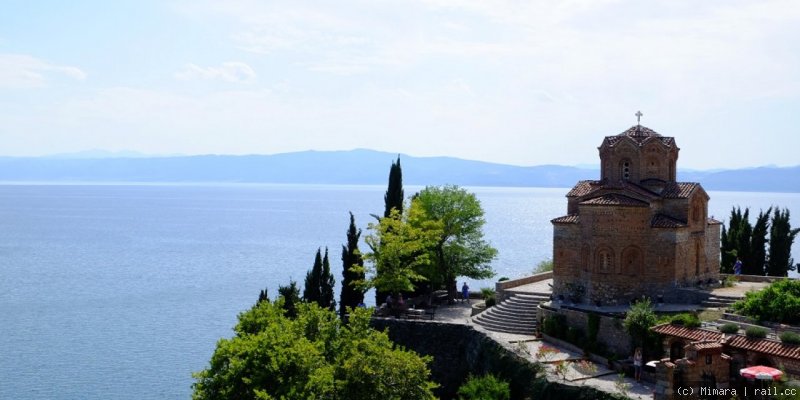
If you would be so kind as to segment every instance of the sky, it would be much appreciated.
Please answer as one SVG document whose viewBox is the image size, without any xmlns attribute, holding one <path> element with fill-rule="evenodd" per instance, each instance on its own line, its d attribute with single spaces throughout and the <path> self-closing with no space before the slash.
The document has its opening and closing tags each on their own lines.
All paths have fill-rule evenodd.
<svg viewBox="0 0 800 400">
<path fill-rule="evenodd" d="M 636 124 L 635 111 L 642 110 L 642 124 L 677 140 L 682 168 L 702 169 L 800 165 L 800 3 L 795 0 L 734 1 L 490 0 L 189 1 L 0 1 L 0 156 L 36 156 L 98 149 L 153 154 L 269 154 L 307 150 L 342 150 L 365 148 L 421 156 L 447 156 L 519 165 L 583 165 L 599 163 L 597 149 L 604 136 L 617 134 Z"/>
</svg>

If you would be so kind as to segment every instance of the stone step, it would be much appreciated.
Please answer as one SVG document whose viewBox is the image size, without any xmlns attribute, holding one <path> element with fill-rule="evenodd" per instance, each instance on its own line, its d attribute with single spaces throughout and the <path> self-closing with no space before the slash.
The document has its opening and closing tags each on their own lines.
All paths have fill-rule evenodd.
<svg viewBox="0 0 800 400">
<path fill-rule="evenodd" d="M 536 329 L 536 316 L 539 303 L 549 300 L 549 295 L 539 294 L 513 293 L 510 297 L 495 306 L 488 309 L 474 317 L 473 321 L 477 324 L 482 326 L 488 330 L 500 332 L 524 334 L 530 335 L 534 333 Z"/>
<path fill-rule="evenodd" d="M 493 314 L 507 315 L 524 319 L 535 319 L 537 314 L 536 310 L 520 309 L 511 308 L 503 305 L 498 305 L 485 311 L 485 312 L 489 312 L 489 310 Z"/>
<path fill-rule="evenodd" d="M 516 318 L 512 316 L 494 314 L 482 313 L 477 316 L 480 321 L 487 320 L 500 323 L 506 323 L 510 325 L 515 325 L 519 324 L 524 325 L 535 325 L 537 322 L 535 318 L 526 320 Z"/>
<path fill-rule="evenodd" d="M 483 321 L 479 324 L 486 329 L 491 331 L 508 333 L 528 335 L 532 335 L 535 334 L 536 329 L 535 325 L 527 326 L 512 326 L 504 324 L 497 323 L 492 321 Z"/>
<path fill-rule="evenodd" d="M 730 307 L 730 303 L 721 302 L 715 301 L 709 301 L 707 300 L 700 303 L 701 306 L 707 308 L 726 308 Z"/>
</svg>

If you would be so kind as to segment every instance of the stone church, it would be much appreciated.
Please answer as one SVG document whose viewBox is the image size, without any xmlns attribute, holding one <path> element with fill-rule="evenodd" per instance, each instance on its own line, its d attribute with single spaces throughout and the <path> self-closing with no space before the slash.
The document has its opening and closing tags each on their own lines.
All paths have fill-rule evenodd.
<svg viewBox="0 0 800 400">
<path fill-rule="evenodd" d="M 559 299 L 581 304 L 604 305 L 628 304 L 631 300 L 646 296 L 655 300 L 660 297 L 669 302 L 682 302 L 676 289 L 717 282 L 719 275 L 720 237 L 720 222 L 708 217 L 708 195 L 699 183 L 676 181 L 676 167 L 679 151 L 674 138 L 663 136 L 648 128 L 638 124 L 620 134 L 606 137 L 599 148 L 601 165 L 600 180 L 579 181 L 567 195 L 567 214 L 551 221 L 554 227 L 553 272 L 553 294 Z"/>
</svg>

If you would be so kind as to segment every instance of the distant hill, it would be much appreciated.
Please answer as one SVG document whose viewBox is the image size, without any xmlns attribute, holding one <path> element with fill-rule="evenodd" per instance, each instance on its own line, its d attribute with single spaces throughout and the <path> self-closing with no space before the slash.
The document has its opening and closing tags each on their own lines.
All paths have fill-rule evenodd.
<svg viewBox="0 0 800 400">
<path fill-rule="evenodd" d="M 271 155 L 256 155 L 238 156 L 216 155 L 156 157 L 108 157 L 86 158 L 58 157 L 0 157 L 0 181 L 15 182 L 231 182 L 317 184 L 386 184 L 390 163 L 396 158 L 397 154 L 360 149 L 348 151 L 309 151 Z M 578 180 L 599 178 L 599 170 L 566 166 L 550 165 L 524 167 L 446 157 L 417 157 L 401 155 L 405 185 L 436 185 L 448 183 L 469 186 L 571 187 Z M 679 171 L 679 179 L 683 181 L 699 181 L 708 190 L 781 192 L 800 192 L 800 166 L 787 168 L 769 167 L 737 170 L 711 171 Z"/>
</svg>

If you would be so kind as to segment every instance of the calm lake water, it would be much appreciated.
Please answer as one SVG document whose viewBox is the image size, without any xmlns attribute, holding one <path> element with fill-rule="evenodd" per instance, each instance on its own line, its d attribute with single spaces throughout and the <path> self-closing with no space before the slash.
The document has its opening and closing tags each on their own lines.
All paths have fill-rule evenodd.
<svg viewBox="0 0 800 400">
<path fill-rule="evenodd" d="M 227 185 L 205 186 L 143 185 L 0 185 L 0 399 L 188 399 L 191 392 L 191 373 L 205 368 L 218 338 L 231 336 L 237 313 L 250 307 L 265 286 L 274 297 L 278 286 L 292 278 L 301 283 L 318 247 L 328 246 L 337 284 L 341 279 L 340 251 L 352 210 L 361 228 L 373 220 L 369 213 L 382 213 L 384 187 L 360 186 Z M 552 228 L 548 220 L 566 213 L 566 189 L 515 188 L 474 188 L 486 211 L 486 236 L 501 253 L 493 265 L 499 276 L 516 277 L 530 273 L 536 263 L 551 256 Z M 757 210 L 775 204 L 790 208 L 794 226 L 800 226 L 800 194 L 711 192 L 710 214 L 723 221 L 734 204 Z M 492 286 L 491 281 L 468 281 L 473 289 Z M 800 259 L 800 249 L 796 243 L 793 252 Z M 406 187 L 406 195 L 419 188 Z"/>
</svg>

